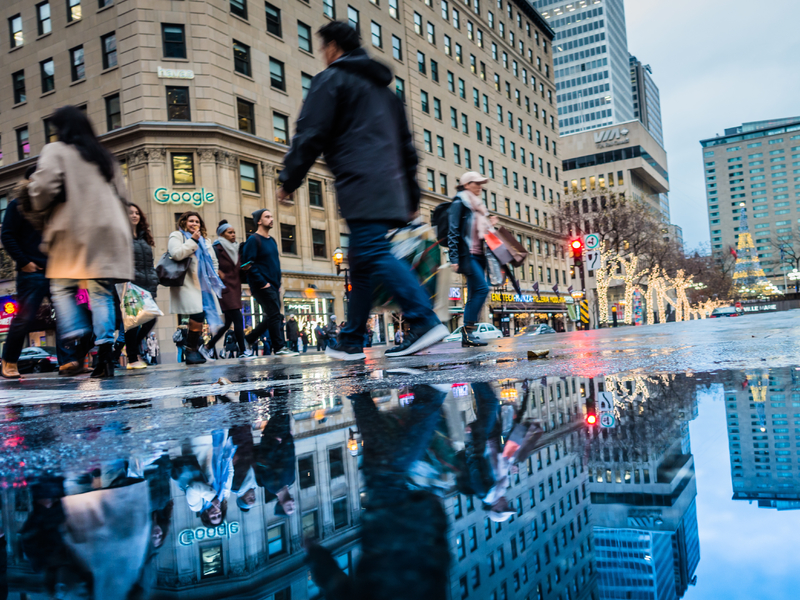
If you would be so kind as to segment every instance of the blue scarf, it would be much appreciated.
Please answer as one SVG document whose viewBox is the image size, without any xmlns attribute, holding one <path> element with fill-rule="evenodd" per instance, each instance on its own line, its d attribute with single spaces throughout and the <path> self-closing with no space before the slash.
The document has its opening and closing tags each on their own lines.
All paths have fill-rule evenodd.
<svg viewBox="0 0 800 600">
<path fill-rule="evenodd" d="M 231 437 L 226 438 L 224 430 L 214 430 L 212 433 L 212 455 L 211 474 L 214 481 L 210 483 L 216 493 L 216 497 L 222 502 L 225 498 L 224 487 L 230 474 L 230 471 L 233 467 L 232 460 L 238 447 L 234 445 Z M 204 502 L 203 510 L 207 510 L 211 506 L 211 502 Z"/>
<path fill-rule="evenodd" d="M 215 333 L 222 327 L 223 323 L 214 300 L 214 295 L 219 299 L 225 286 L 217 274 L 205 243 L 205 237 L 197 241 L 198 248 L 195 253 L 198 269 L 198 277 L 202 292 L 203 308 L 210 330 Z M 188 232 L 181 230 L 187 240 L 193 237 Z"/>
</svg>

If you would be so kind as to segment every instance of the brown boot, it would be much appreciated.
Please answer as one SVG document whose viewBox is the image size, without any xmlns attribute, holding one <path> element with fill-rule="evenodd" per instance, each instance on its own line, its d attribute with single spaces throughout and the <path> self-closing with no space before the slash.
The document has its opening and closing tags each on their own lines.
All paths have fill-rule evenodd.
<svg viewBox="0 0 800 600">
<path fill-rule="evenodd" d="M 17 368 L 17 363 L 13 363 L 2 360 L 2 377 L 9 379 L 16 379 L 20 378 L 20 374 Z"/>
<path fill-rule="evenodd" d="M 84 373 L 84 368 L 82 364 L 77 361 L 71 361 L 59 367 L 59 376 L 75 376 Z"/>
</svg>

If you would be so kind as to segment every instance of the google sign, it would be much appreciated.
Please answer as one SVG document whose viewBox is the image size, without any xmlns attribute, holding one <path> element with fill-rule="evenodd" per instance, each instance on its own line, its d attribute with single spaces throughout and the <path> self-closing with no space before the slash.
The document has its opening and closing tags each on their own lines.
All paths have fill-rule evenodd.
<svg viewBox="0 0 800 600">
<path fill-rule="evenodd" d="M 200 206 L 204 203 L 212 203 L 216 200 L 213 192 L 207 192 L 203 187 L 201 190 L 171 191 L 166 188 L 157 188 L 154 193 L 154 198 L 156 202 L 164 204 L 171 202 L 174 203 L 190 203 L 196 206 Z"/>
<path fill-rule="evenodd" d="M 180 532 L 178 537 L 179 543 L 183 546 L 191 546 L 193 543 L 205 540 L 225 537 L 230 538 L 232 534 L 237 534 L 240 530 L 239 522 L 232 522 L 229 524 L 223 523 L 215 527 L 202 527 L 194 529 L 186 529 Z"/>
</svg>

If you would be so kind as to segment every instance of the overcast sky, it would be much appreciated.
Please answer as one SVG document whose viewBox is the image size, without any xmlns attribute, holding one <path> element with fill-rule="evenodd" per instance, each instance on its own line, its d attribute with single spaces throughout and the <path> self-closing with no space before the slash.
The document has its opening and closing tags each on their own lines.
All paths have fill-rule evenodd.
<svg viewBox="0 0 800 600">
<path fill-rule="evenodd" d="M 724 129 L 752 121 L 800 116 L 800 36 L 796 25 L 800 22 L 800 4 L 793 0 L 774 0 L 768 3 L 737 0 L 722 3 L 705 0 L 629 0 L 625 3 L 629 51 L 645 64 L 651 64 L 654 79 L 660 90 L 662 115 L 670 184 L 671 221 L 682 227 L 687 249 L 691 249 L 709 240 L 700 140 L 724 133 Z"/>
</svg>

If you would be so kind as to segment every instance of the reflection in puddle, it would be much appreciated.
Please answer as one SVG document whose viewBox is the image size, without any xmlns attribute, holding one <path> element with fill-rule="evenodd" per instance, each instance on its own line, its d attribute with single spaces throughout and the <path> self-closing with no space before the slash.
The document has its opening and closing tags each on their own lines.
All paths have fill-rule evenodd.
<svg viewBox="0 0 800 600">
<path fill-rule="evenodd" d="M 800 417 L 800 397 L 794 369 L 710 374 L 565 377 L 438 385 L 407 384 L 414 372 L 375 372 L 370 389 L 345 396 L 322 390 L 311 404 L 294 401 L 305 380 L 181 400 L 183 415 L 201 417 L 203 425 L 170 441 L 121 443 L 133 435 L 138 416 L 155 422 L 154 414 L 105 406 L 79 420 L 55 422 L 68 416 L 54 405 L 5 410 L 2 437 L 2 518 L 11 598 L 250 598 L 282 600 L 313 598 L 368 598 L 591 599 L 691 597 L 701 556 L 698 488 L 688 427 L 706 407 L 725 402 L 733 498 L 782 511 L 800 507 L 795 448 Z M 59 448 L 76 440 L 103 440 L 101 451 L 60 461 Z M 36 451 L 51 462 L 35 469 L 26 459 Z"/>
</svg>

